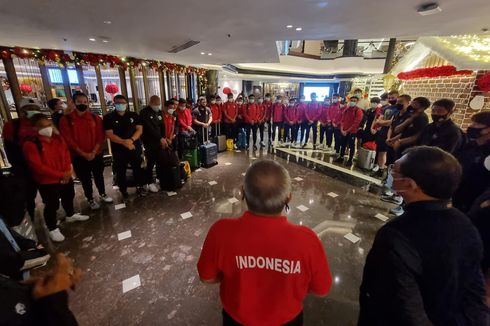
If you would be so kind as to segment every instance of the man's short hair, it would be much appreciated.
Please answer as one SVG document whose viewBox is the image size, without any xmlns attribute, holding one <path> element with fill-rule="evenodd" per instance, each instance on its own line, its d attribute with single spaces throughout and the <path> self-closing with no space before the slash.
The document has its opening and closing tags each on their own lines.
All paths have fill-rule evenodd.
<svg viewBox="0 0 490 326">
<path fill-rule="evenodd" d="M 79 92 L 75 92 L 72 96 L 73 103 L 75 103 L 78 98 L 80 97 L 84 97 L 88 99 L 88 97 L 85 93 L 81 92 L 77 91 Z"/>
<path fill-rule="evenodd" d="M 411 96 L 407 94 L 404 94 L 400 96 L 399 95 L 398 99 L 402 99 L 408 102 L 412 101 L 411 100 Z"/>
<path fill-rule="evenodd" d="M 404 158 L 400 163 L 400 173 L 405 177 L 413 179 L 425 194 L 432 197 L 445 200 L 450 199 L 458 187 L 462 176 L 462 167 L 454 156 L 437 147 L 421 146 L 417 146 L 407 150 L 403 153 Z"/>
<path fill-rule="evenodd" d="M 266 97 L 271 97 L 271 94 L 270 93 L 266 93 L 265 96 Z"/>
<path fill-rule="evenodd" d="M 380 99 L 386 101 L 388 98 L 388 93 L 387 92 L 383 93 L 380 97 Z"/>
<path fill-rule="evenodd" d="M 210 100 L 216 99 L 216 96 L 215 95 L 212 95 L 208 98 L 210 98 Z"/>
<path fill-rule="evenodd" d="M 341 96 L 337 93 L 335 93 L 331 96 L 334 97 L 339 97 Z"/>
<path fill-rule="evenodd" d="M 359 100 L 358 96 L 352 96 L 348 99 L 350 100 L 355 99 L 355 100 Z"/>
<path fill-rule="evenodd" d="M 232 93 L 228 93 L 227 96 L 227 98 L 233 98 L 233 94 Z"/>
<path fill-rule="evenodd" d="M 49 100 L 48 99 L 47 105 L 49 109 L 54 110 L 59 101 L 60 101 L 62 100 L 58 98 L 54 98 Z"/>
<path fill-rule="evenodd" d="M 431 103 L 429 99 L 425 97 L 417 97 L 412 100 L 412 101 L 416 102 L 420 105 L 421 109 L 425 110 L 426 109 L 431 106 L 430 105 Z"/>
<path fill-rule="evenodd" d="M 389 96 L 390 96 L 394 95 L 399 96 L 399 92 L 397 90 L 393 90 L 389 92 L 388 95 Z"/>
<path fill-rule="evenodd" d="M 172 100 L 168 100 L 166 101 L 165 101 L 164 105 L 165 107 L 169 107 L 169 106 L 174 104 L 174 101 Z M 185 99 L 184 102 L 182 103 L 185 103 Z M 179 103 L 181 103 L 180 100 Z"/>
<path fill-rule="evenodd" d="M 360 92 L 362 93 L 363 92 L 362 89 L 358 88 L 356 88 L 356 90 L 355 88 L 353 92 L 355 92 L 353 93 Z"/>
<path fill-rule="evenodd" d="M 250 211 L 257 214 L 278 215 L 281 213 L 285 206 L 291 193 L 291 180 L 288 172 L 283 166 L 276 162 L 271 160 L 261 160 L 252 164 L 247 170 L 244 181 L 244 196 Z"/>
<path fill-rule="evenodd" d="M 446 109 L 448 112 L 452 112 L 455 106 L 455 102 L 449 99 L 444 98 L 436 101 L 431 105 L 435 106 L 442 107 Z"/>
<path fill-rule="evenodd" d="M 114 102 L 119 99 L 122 100 L 126 100 L 124 101 L 128 102 L 127 98 L 123 95 L 122 94 L 118 94 L 116 95 L 115 95 L 113 99 L 114 101 Z"/>
<path fill-rule="evenodd" d="M 42 113 L 38 113 L 34 115 L 30 118 L 31 125 L 36 126 L 39 121 L 44 120 L 50 120 L 48 116 Z"/>
<path fill-rule="evenodd" d="M 374 97 L 372 98 L 371 98 L 370 102 L 373 103 L 379 104 L 381 101 L 379 97 Z"/>
<path fill-rule="evenodd" d="M 255 98 L 255 95 L 253 94 L 251 94 L 247 97 L 250 98 Z"/>
<path fill-rule="evenodd" d="M 178 101 L 179 104 L 186 104 L 187 102 L 184 98 L 180 98 Z M 173 100 L 170 100 L 166 102 L 172 101 L 173 103 Z"/>
<path fill-rule="evenodd" d="M 472 121 L 476 123 L 486 125 L 484 126 L 490 127 L 490 111 L 484 111 L 486 112 L 481 112 L 474 114 L 471 118 Z"/>
</svg>

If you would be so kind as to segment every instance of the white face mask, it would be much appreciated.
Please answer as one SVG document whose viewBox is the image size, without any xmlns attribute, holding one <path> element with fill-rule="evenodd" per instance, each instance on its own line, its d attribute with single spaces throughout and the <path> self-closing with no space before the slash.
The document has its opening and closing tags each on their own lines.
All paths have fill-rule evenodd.
<svg viewBox="0 0 490 326">
<path fill-rule="evenodd" d="M 249 103 L 253 103 L 256 101 L 253 99 L 249 99 Z"/>
<path fill-rule="evenodd" d="M 270 97 L 266 97 L 265 99 L 266 101 L 270 101 Z"/>
<path fill-rule="evenodd" d="M 39 135 L 47 137 L 51 137 L 53 132 L 53 127 L 47 127 L 40 129 L 38 132 Z"/>
<path fill-rule="evenodd" d="M 62 103 L 60 109 L 63 110 L 67 109 L 67 104 L 66 103 Z"/>
<path fill-rule="evenodd" d="M 184 106 L 180 107 L 182 106 L 179 106 L 179 110 L 182 111 L 184 111 L 186 107 Z"/>
<path fill-rule="evenodd" d="M 216 103 L 219 105 L 223 104 L 222 103 L 221 99 L 220 101 L 219 99 Z"/>
<path fill-rule="evenodd" d="M 334 99 L 333 98 L 332 103 L 338 103 L 339 100 L 338 99 Z"/>
<path fill-rule="evenodd" d="M 283 105 L 288 105 L 288 101 L 283 101 Z"/>
<path fill-rule="evenodd" d="M 305 102 L 305 99 L 300 99 L 300 102 L 303 103 Z"/>
<path fill-rule="evenodd" d="M 216 101 L 212 100 L 214 101 L 211 101 L 211 104 L 216 104 Z"/>
<path fill-rule="evenodd" d="M 168 109 L 168 113 L 171 115 L 173 115 L 175 111 L 175 109 Z"/>
<path fill-rule="evenodd" d="M 263 103 L 263 99 L 259 99 L 258 102 L 259 104 Z"/>
<path fill-rule="evenodd" d="M 160 110 L 160 106 L 158 105 L 152 105 L 151 108 L 156 112 L 158 112 Z"/>
</svg>

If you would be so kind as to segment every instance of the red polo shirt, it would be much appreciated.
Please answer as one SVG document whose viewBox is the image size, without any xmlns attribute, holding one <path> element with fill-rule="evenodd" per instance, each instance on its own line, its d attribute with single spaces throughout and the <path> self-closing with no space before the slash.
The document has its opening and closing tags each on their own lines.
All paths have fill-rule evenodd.
<svg viewBox="0 0 490 326">
<path fill-rule="evenodd" d="M 266 122 L 270 122 L 272 114 L 272 107 L 273 103 L 270 101 L 264 101 L 265 108 L 266 113 L 265 118 Z"/>
<path fill-rule="evenodd" d="M 341 129 L 348 132 L 348 133 L 352 134 L 356 133 L 362 120 L 363 116 L 363 110 L 356 106 L 354 107 L 349 107 L 349 106 L 344 109 L 344 111 L 342 115 L 341 125 Z"/>
<path fill-rule="evenodd" d="M 295 318 L 303 309 L 303 300 L 309 292 L 319 295 L 327 295 L 332 283 L 329 267 L 323 246 L 316 234 L 309 228 L 289 223 L 285 216 L 269 217 L 255 215 L 246 211 L 241 218 L 221 219 L 211 227 L 206 238 L 198 264 L 198 271 L 201 279 L 210 280 L 219 277 L 221 281 L 220 290 L 221 301 L 226 312 L 243 325 L 281 325 Z"/>
<path fill-rule="evenodd" d="M 305 114 L 306 108 L 306 104 L 303 102 L 301 102 L 296 105 L 298 114 L 298 119 L 300 123 L 306 120 Z"/>
<path fill-rule="evenodd" d="M 188 131 L 191 126 L 192 128 L 192 123 L 193 123 L 191 111 L 187 106 L 184 110 L 177 109 L 178 120 L 179 118 L 178 122 L 182 132 L 187 131 Z"/>
<path fill-rule="evenodd" d="M 236 120 L 237 118 L 238 113 L 237 104 L 234 102 L 225 102 L 223 105 L 223 112 L 224 122 L 228 123 L 232 123 L 232 120 Z"/>
<path fill-rule="evenodd" d="M 92 152 L 97 144 L 102 145 L 105 139 L 102 121 L 100 117 L 88 111 L 79 116 L 76 110 L 75 110 L 68 115 L 61 118 L 60 123 L 60 132 L 72 153 L 75 155 L 79 155 L 78 150 L 82 151 L 86 153 Z M 102 149 L 99 147 L 99 154 Z"/>
<path fill-rule="evenodd" d="M 211 104 L 210 107 L 210 109 L 212 113 L 213 124 L 220 122 L 221 118 L 221 113 L 220 106 L 217 104 Z"/>
</svg>

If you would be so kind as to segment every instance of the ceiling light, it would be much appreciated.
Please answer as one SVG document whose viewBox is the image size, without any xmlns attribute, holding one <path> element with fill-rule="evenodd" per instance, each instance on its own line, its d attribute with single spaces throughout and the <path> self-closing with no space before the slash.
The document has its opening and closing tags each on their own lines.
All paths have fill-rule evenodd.
<svg viewBox="0 0 490 326">
<path fill-rule="evenodd" d="M 208 56 L 211 56 L 212 54 L 213 53 L 208 53 Z"/>
<path fill-rule="evenodd" d="M 302 31 L 302 28 L 301 27 L 297 27 L 296 30 L 297 31 Z"/>
<path fill-rule="evenodd" d="M 293 28 L 293 25 L 288 25 L 285 27 L 289 29 Z"/>
<path fill-rule="evenodd" d="M 106 20 L 102 23 L 106 24 L 110 24 L 113 23 L 109 20 Z"/>
<path fill-rule="evenodd" d="M 204 55 L 205 55 L 205 52 L 202 52 L 199 54 Z"/>
<path fill-rule="evenodd" d="M 442 11 L 442 8 L 440 8 L 437 2 L 431 2 L 419 6 L 417 9 L 417 11 L 420 15 L 424 16 L 436 14 Z"/>
<path fill-rule="evenodd" d="M 95 42 L 97 40 L 94 38 L 89 38 L 89 41 Z"/>
<path fill-rule="evenodd" d="M 110 41 L 106 39 L 103 39 L 102 41 L 103 43 L 107 43 Z"/>
</svg>

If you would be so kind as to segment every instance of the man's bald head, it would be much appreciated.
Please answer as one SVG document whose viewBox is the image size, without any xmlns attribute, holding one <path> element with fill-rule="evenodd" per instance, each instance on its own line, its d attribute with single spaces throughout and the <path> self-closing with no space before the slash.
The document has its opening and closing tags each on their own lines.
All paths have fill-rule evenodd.
<svg viewBox="0 0 490 326">
<path fill-rule="evenodd" d="M 245 175 L 244 188 L 244 196 L 250 211 L 258 215 L 279 215 L 291 198 L 291 180 L 288 172 L 283 166 L 276 162 L 271 160 L 262 160 L 256 162 L 249 167 Z"/>
<path fill-rule="evenodd" d="M 155 95 L 154 95 L 150 97 L 149 101 L 149 105 L 152 106 L 159 106 L 161 105 L 161 101 L 159 96 Z"/>
</svg>

